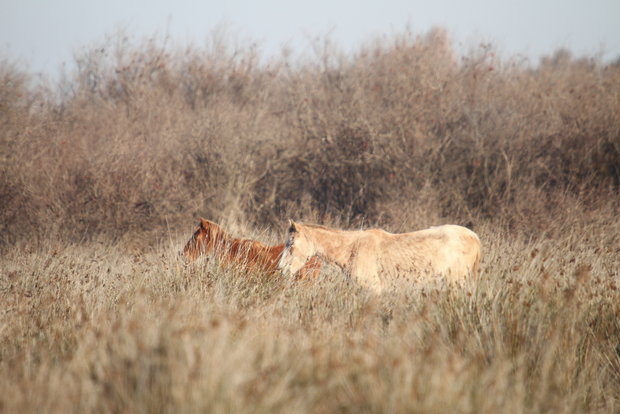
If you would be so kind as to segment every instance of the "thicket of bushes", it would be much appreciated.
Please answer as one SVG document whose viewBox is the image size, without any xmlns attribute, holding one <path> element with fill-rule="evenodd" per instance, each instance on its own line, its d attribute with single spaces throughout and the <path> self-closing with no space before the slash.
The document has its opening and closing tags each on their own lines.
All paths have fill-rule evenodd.
<svg viewBox="0 0 620 414">
<path fill-rule="evenodd" d="M 437 28 L 420 37 L 407 33 L 360 47 L 356 53 L 347 57 L 325 43 L 317 46 L 315 58 L 297 59 L 287 55 L 266 61 L 254 47 L 213 40 L 204 47 L 173 49 L 158 39 L 136 42 L 120 35 L 76 58 L 76 69 L 54 86 L 35 85 L 32 76 L 6 59 L 0 65 L 0 242 L 4 244 L 51 233 L 77 241 L 101 236 L 116 239 L 132 234 L 150 235 L 187 225 L 200 215 L 216 219 L 235 219 L 263 226 L 281 225 L 286 217 L 338 220 L 345 226 L 368 222 L 397 228 L 399 220 L 415 211 L 432 218 L 460 222 L 490 219 L 513 226 L 540 228 L 574 200 L 588 208 L 604 204 L 617 210 L 620 175 L 620 67 L 560 51 L 536 65 L 517 59 L 500 59 L 490 45 L 482 45 L 457 58 L 444 31 Z"/>
</svg>

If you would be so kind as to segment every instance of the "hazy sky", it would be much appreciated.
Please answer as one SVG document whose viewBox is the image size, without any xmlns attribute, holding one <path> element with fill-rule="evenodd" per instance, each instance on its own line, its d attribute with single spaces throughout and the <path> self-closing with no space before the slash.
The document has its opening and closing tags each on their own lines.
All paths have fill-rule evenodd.
<svg viewBox="0 0 620 414">
<path fill-rule="evenodd" d="M 0 0 L 0 55 L 22 64 L 32 72 L 55 73 L 63 62 L 72 63 L 74 53 L 97 44 L 120 28 L 137 39 L 157 34 L 167 34 L 176 42 L 182 44 L 190 42 L 200 45 L 218 25 L 227 27 L 228 32 L 240 38 L 256 41 L 265 55 L 277 54 L 285 43 L 299 53 L 307 51 L 312 37 L 329 33 L 332 40 L 349 50 L 376 36 L 403 32 L 408 25 L 415 33 L 423 33 L 433 26 L 441 26 L 448 30 L 457 47 L 465 48 L 479 41 L 491 41 L 503 55 L 525 54 L 535 64 L 541 55 L 548 54 L 561 47 L 567 48 L 577 55 L 593 55 L 604 51 L 604 59 L 620 58 L 620 0 L 520 0 L 516 1 L 486 0 L 376 0 L 314 0 L 310 1 L 276 0 L 251 1 L 233 0 L 208 1 L 116 0 Z"/>
</svg>

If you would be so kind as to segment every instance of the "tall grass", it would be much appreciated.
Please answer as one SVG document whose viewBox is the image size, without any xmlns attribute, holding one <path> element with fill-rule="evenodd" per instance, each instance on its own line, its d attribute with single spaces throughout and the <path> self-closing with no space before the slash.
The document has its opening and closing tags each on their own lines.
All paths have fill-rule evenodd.
<svg viewBox="0 0 620 414">
<path fill-rule="evenodd" d="M 185 265 L 175 253 L 180 241 L 133 256 L 118 245 L 88 243 L 79 245 L 58 243 L 32 252 L 16 245 L 1 260 L 0 294 L 2 306 L 0 340 L 0 406 L 4 412 L 464 412 L 616 412 L 620 406 L 620 294 L 618 290 L 618 221 L 609 228 L 601 222 L 586 229 L 595 238 L 615 237 L 613 247 L 582 239 L 581 231 L 570 231 L 559 239 L 530 241 L 486 227 L 478 230 L 485 241 L 486 253 L 481 279 L 460 289 L 447 289 L 440 284 L 412 286 L 377 298 L 347 281 L 339 271 L 326 271 L 316 283 L 299 283 L 224 270 L 211 260 Z"/>
<path fill-rule="evenodd" d="M 435 29 L 424 35 L 405 33 L 363 45 L 353 54 L 344 56 L 328 43 L 316 43 L 315 56 L 300 60 L 287 53 L 267 61 L 255 47 L 214 38 L 201 47 L 176 48 L 159 38 L 136 42 L 121 34 L 76 57 L 75 67 L 56 85 L 42 84 L 9 60 L 0 63 L 0 412 L 476 412 L 589 412 L 612 413 L 620 410 L 620 230 L 618 192 L 620 181 L 620 66 L 559 51 L 536 64 L 518 59 L 500 59 L 491 45 L 481 45 L 457 57 L 444 30 Z M 234 235 L 281 243 L 284 220 L 288 217 L 347 228 L 375 226 L 402 232 L 447 222 L 473 224 L 483 243 L 482 276 L 459 288 L 420 283 L 376 297 L 348 280 L 339 270 L 326 265 L 318 281 L 305 283 L 220 268 L 213 257 L 188 265 L 177 255 L 200 215 L 223 223 Z"/>
</svg>

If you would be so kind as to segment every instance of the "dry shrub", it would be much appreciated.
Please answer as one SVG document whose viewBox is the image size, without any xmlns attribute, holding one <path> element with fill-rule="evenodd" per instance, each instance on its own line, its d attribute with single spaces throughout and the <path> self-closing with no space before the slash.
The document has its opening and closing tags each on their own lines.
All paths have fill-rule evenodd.
<svg viewBox="0 0 620 414">
<path fill-rule="evenodd" d="M 164 37 L 137 42 L 122 33 L 76 57 L 76 70 L 67 73 L 58 85 L 37 85 L 28 74 L 6 61 L 1 62 L 2 132 L 0 195 L 4 207 L 0 213 L 3 247 L 43 231 L 70 240 L 137 238 L 138 244 L 150 244 L 167 230 L 186 226 L 198 216 L 278 227 L 286 216 L 315 218 L 320 221 L 336 220 L 346 226 L 369 222 L 394 227 L 417 206 L 427 206 L 418 216 L 463 223 L 490 219 L 517 228 L 545 229 L 564 207 L 561 200 L 575 198 L 588 210 L 603 204 L 616 210 L 620 159 L 620 112 L 617 99 L 620 71 L 617 65 L 606 65 L 593 58 L 574 58 L 562 50 L 534 67 L 528 62 L 498 58 L 490 45 L 481 45 L 459 58 L 453 52 L 446 31 L 435 29 L 420 37 L 408 32 L 364 45 L 353 55 L 344 55 L 328 43 L 317 45 L 315 57 L 294 62 L 288 54 L 265 62 L 255 46 L 228 42 L 216 36 L 203 47 L 174 48 Z"/>
</svg>

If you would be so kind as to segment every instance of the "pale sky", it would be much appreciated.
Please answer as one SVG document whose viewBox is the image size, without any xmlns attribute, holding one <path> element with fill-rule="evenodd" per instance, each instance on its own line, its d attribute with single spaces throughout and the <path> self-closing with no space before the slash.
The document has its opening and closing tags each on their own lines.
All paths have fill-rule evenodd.
<svg viewBox="0 0 620 414">
<path fill-rule="evenodd" d="M 614 60 L 620 57 L 620 0 L 409 0 L 317 0 L 309 1 L 277 0 L 250 1 L 236 0 L 207 1 L 119 0 L 94 1 L 90 0 L 0 0 L 0 55 L 18 63 L 32 73 L 55 74 L 63 63 L 72 64 L 74 54 L 104 41 L 106 35 L 114 34 L 120 28 L 136 39 L 166 34 L 181 46 L 191 42 L 200 47 L 217 26 L 226 26 L 227 32 L 241 39 L 256 42 L 265 56 L 277 55 L 284 44 L 298 54 L 308 52 L 312 37 L 327 35 L 345 50 L 355 50 L 365 42 L 379 36 L 403 33 L 408 26 L 416 34 L 422 34 L 435 25 L 448 30 L 457 48 L 466 49 L 481 41 L 491 42 L 503 56 L 524 55 L 536 64 L 540 56 L 552 53 L 559 48 L 567 48 L 576 56 L 593 56 L 601 53 L 604 60 Z"/>
</svg>

